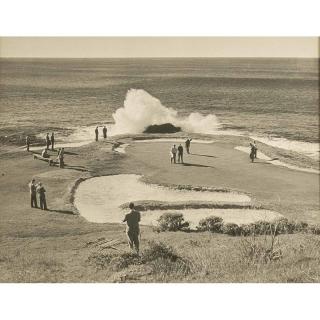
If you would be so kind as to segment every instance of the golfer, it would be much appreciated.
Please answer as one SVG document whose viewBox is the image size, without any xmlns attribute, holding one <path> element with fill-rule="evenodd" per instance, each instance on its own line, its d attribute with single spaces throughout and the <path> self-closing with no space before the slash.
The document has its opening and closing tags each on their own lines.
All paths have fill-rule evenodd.
<svg viewBox="0 0 320 320">
<path fill-rule="evenodd" d="M 134 208 L 134 204 L 131 202 L 129 205 L 130 211 L 131 209 L 130 213 L 126 214 L 126 215 L 123 221 L 127 223 L 126 232 L 130 249 L 133 250 L 133 246 L 134 246 L 137 254 L 139 254 L 139 236 L 140 232 L 139 228 L 139 224 L 141 217 L 141 216 L 140 212 L 135 210 Z"/>
</svg>

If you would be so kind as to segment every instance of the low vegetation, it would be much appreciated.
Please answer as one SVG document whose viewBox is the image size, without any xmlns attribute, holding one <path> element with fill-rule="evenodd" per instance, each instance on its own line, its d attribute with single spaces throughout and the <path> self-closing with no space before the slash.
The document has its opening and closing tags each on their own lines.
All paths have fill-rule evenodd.
<svg viewBox="0 0 320 320">
<path fill-rule="evenodd" d="M 189 273 L 191 269 L 188 259 L 183 258 L 176 253 L 172 246 L 167 245 L 162 242 L 149 241 L 146 249 L 139 255 L 132 253 L 125 252 L 120 254 L 110 253 L 104 253 L 98 252 L 90 255 L 87 261 L 90 264 L 94 266 L 98 269 L 105 269 L 118 272 L 133 266 L 141 266 L 149 270 L 148 273 L 150 273 L 157 277 L 165 278 L 166 275 L 173 274 L 178 278 L 182 277 Z"/>
<path fill-rule="evenodd" d="M 162 231 L 184 231 L 189 230 L 189 223 L 190 222 L 184 221 L 183 215 L 180 213 L 174 213 L 167 212 L 169 213 L 163 213 L 158 220 L 158 226 L 157 230 Z"/>
</svg>

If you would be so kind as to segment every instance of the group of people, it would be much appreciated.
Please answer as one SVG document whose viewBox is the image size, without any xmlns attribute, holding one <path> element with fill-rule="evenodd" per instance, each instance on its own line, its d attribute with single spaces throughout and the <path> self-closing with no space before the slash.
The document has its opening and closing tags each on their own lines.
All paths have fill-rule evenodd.
<svg viewBox="0 0 320 320">
<path fill-rule="evenodd" d="M 48 159 L 49 165 L 51 165 L 52 164 L 54 160 L 50 160 L 50 156 L 48 152 L 49 149 L 51 144 L 51 151 L 55 151 L 54 146 L 55 141 L 55 137 L 54 132 L 52 132 L 50 137 L 49 133 L 46 134 L 45 139 L 45 143 L 46 147 L 42 150 L 41 155 L 43 158 Z M 58 161 L 60 169 L 61 168 L 63 168 L 65 163 L 64 162 L 65 153 L 64 148 L 59 148 L 58 150 L 58 154 L 56 158 L 57 162 Z M 28 152 L 29 152 L 31 140 L 29 135 L 27 135 L 26 138 L 26 148 Z"/>
<path fill-rule="evenodd" d="M 37 193 L 39 197 L 40 207 L 43 210 L 47 210 L 46 197 L 45 193 L 46 191 L 44 187 L 41 182 L 37 183 L 36 182 L 33 178 L 29 184 L 30 193 L 31 201 L 31 207 L 38 208 L 37 197 Z"/>
<path fill-rule="evenodd" d="M 54 151 L 54 145 L 55 139 L 54 132 L 52 132 L 51 137 L 49 137 L 49 133 L 46 134 L 46 139 L 45 137 L 46 143 L 46 148 L 42 150 L 41 156 L 44 158 L 50 158 L 48 151 L 51 144 L 51 150 Z M 58 150 L 58 154 L 56 158 L 57 161 L 58 159 L 59 166 L 60 168 L 64 168 L 64 155 L 65 153 L 64 148 L 59 148 Z M 53 162 L 53 161 L 54 160 L 50 161 Z"/>
<path fill-rule="evenodd" d="M 98 125 L 95 129 L 95 140 L 98 141 L 99 134 L 99 130 L 98 127 L 99 129 Z M 107 129 L 105 125 L 102 130 L 103 134 L 103 138 L 106 139 L 107 137 Z"/>
<path fill-rule="evenodd" d="M 171 164 L 174 163 L 174 164 L 178 162 L 179 163 L 183 163 L 183 154 L 184 150 L 182 145 L 180 143 L 178 147 L 174 144 L 171 149 L 170 152 L 170 160 Z M 190 154 L 190 146 L 192 139 L 189 139 L 189 138 L 185 141 L 185 145 L 187 153 Z"/>
<path fill-rule="evenodd" d="M 64 148 L 60 148 L 58 151 L 58 155 L 56 159 L 57 159 L 59 163 L 59 167 L 62 168 L 64 168 Z M 43 149 L 43 150 L 41 154 L 41 155 L 43 158 L 50 159 L 50 155 L 48 153 L 47 149 Z M 53 162 L 53 160 L 52 160 L 49 162 Z"/>
<path fill-rule="evenodd" d="M 51 144 L 51 150 L 54 151 L 54 147 L 55 139 L 54 132 L 52 132 L 50 137 L 49 133 L 47 133 L 45 138 L 46 150 L 49 150 Z M 31 141 L 31 139 L 29 135 L 27 135 L 26 138 L 26 148 L 28 152 L 29 152 Z"/>
<path fill-rule="evenodd" d="M 48 151 L 49 148 L 51 144 L 51 148 L 52 152 L 54 149 L 54 144 L 55 140 L 54 133 L 53 131 L 50 137 L 48 132 L 46 135 L 46 147 Z"/>
</svg>

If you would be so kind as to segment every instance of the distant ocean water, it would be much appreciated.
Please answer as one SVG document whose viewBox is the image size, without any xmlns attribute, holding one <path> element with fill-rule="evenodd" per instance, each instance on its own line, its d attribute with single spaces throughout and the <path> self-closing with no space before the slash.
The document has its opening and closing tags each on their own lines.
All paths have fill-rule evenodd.
<svg viewBox="0 0 320 320">
<path fill-rule="evenodd" d="M 218 58 L 206 59 L 176 58 L 174 59 L 0 59 L 0 127 L 18 126 L 59 127 L 80 127 L 114 122 L 112 115 L 117 109 L 123 107 L 128 90 L 133 89 L 142 89 L 147 94 L 160 100 L 162 106 L 173 110 L 177 119 L 184 118 L 195 112 L 205 117 L 212 114 L 212 118 L 206 118 L 206 125 L 215 121 L 220 124 L 219 130 L 234 130 L 241 133 L 261 137 L 289 140 L 288 149 L 292 143 L 307 142 L 314 145 L 319 143 L 319 59 L 280 59 Z M 137 107 L 141 101 L 131 97 Z M 147 104 L 149 100 L 142 95 L 141 99 Z"/>
</svg>

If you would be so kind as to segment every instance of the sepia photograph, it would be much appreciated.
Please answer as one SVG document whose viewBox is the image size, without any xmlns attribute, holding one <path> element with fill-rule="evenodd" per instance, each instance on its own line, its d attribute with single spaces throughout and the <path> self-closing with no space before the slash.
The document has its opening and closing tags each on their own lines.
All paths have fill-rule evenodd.
<svg viewBox="0 0 320 320">
<path fill-rule="evenodd" d="M 0 282 L 10 283 L 320 283 L 319 145 L 319 39 L 315 37 L 1 37 L 0 42 L 0 220 Z"/>
</svg>

